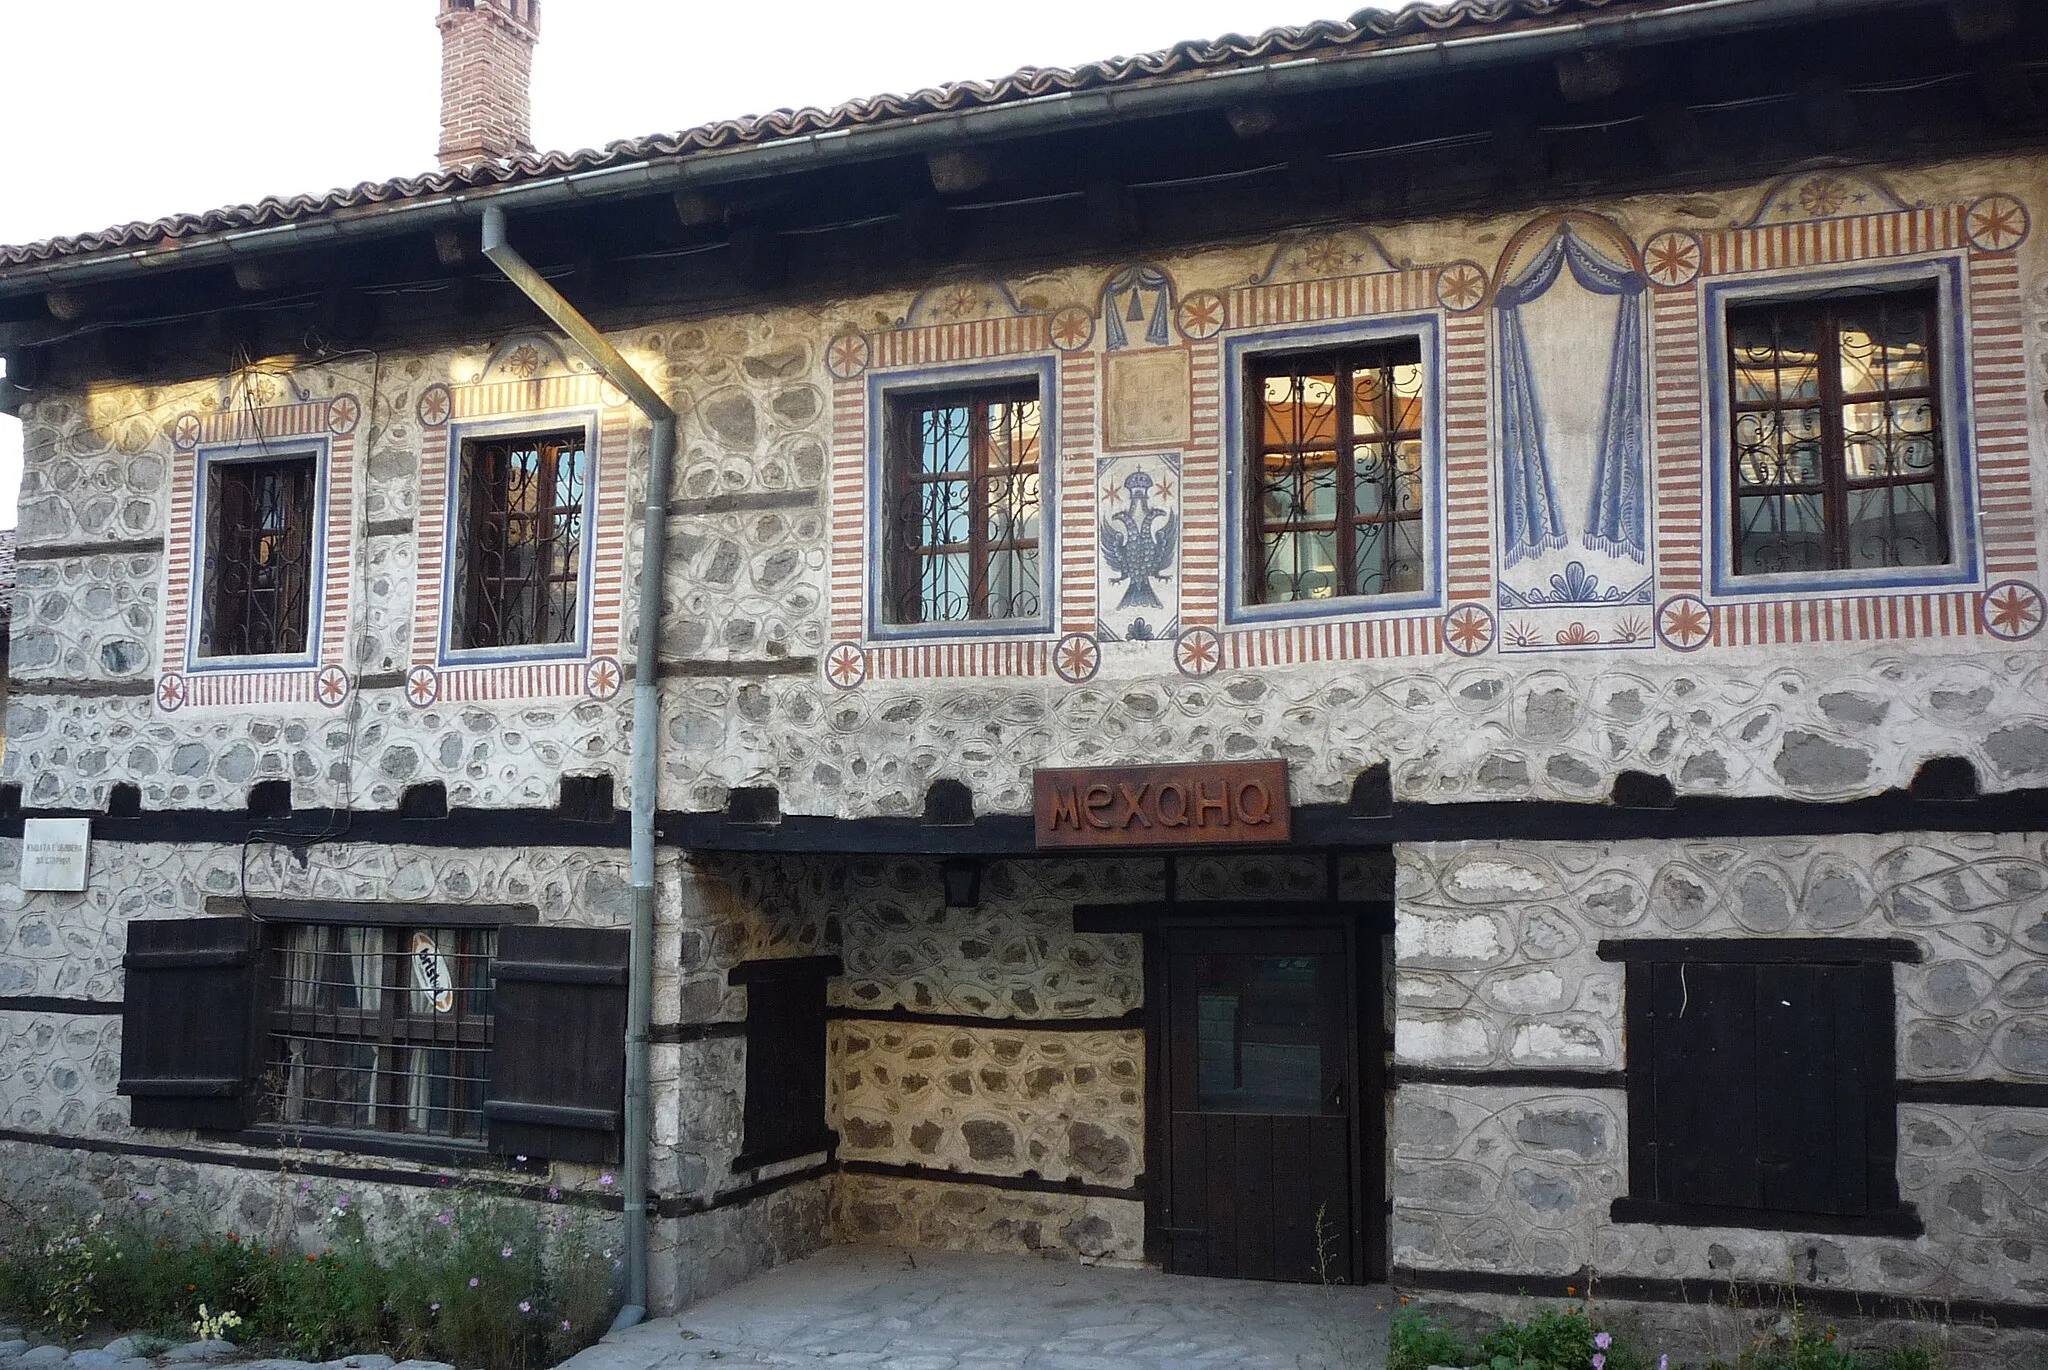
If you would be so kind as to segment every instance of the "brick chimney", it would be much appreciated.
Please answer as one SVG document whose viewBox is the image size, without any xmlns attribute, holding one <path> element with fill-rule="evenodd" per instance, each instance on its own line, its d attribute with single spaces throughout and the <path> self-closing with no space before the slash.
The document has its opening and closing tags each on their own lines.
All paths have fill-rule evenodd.
<svg viewBox="0 0 2048 1370">
<path fill-rule="evenodd" d="M 439 0 L 438 23 L 443 49 L 439 162 L 445 170 L 533 151 L 530 139 L 530 80 L 532 52 L 538 38 L 539 0 Z"/>
</svg>

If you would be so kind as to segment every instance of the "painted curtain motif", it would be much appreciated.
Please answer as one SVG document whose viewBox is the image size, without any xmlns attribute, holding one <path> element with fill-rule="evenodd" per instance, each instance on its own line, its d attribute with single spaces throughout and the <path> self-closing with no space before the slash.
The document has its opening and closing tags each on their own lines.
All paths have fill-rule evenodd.
<svg viewBox="0 0 2048 1370">
<path fill-rule="evenodd" d="M 1634 246 L 1619 229 L 1589 215 L 1570 215 L 1525 229 L 1503 254 L 1496 297 L 1499 461 L 1501 651 L 1530 651 L 1651 646 L 1654 585 L 1649 554 L 1649 454 L 1644 312 L 1648 287 Z"/>
<path fill-rule="evenodd" d="M 1180 459 L 1177 453 L 1099 458 L 1097 483 L 1099 636 L 1106 641 L 1155 641 L 1170 638 L 1178 629 L 1180 529 Z"/>
</svg>

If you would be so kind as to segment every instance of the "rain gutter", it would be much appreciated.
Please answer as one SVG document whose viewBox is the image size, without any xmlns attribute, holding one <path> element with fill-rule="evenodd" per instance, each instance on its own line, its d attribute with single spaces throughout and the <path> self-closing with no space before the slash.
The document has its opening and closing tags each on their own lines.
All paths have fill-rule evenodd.
<svg viewBox="0 0 2048 1370">
<path fill-rule="evenodd" d="M 648 1306 L 648 1208 L 650 1133 L 649 1034 L 655 905 L 655 822 L 659 748 L 659 661 L 666 508 L 677 428 L 676 412 L 610 342 L 519 254 L 508 241 L 504 209 L 493 204 L 483 210 L 482 253 L 576 345 L 604 377 L 620 389 L 651 422 L 653 431 L 644 510 L 631 738 L 630 863 L 633 902 L 630 934 L 625 1074 L 623 1201 L 626 1230 L 627 1296 L 615 1327 L 629 1326 L 643 1317 Z"/>
</svg>

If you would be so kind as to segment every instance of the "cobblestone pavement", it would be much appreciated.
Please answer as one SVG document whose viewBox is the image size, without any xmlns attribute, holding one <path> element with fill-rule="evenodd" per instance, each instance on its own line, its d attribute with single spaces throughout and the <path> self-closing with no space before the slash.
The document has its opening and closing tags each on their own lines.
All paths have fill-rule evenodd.
<svg viewBox="0 0 2048 1370">
<path fill-rule="evenodd" d="M 611 1337 L 567 1362 L 563 1370 L 698 1370 L 702 1367 L 839 1367 L 888 1370 L 1383 1370 L 1391 1299 L 1385 1287 L 1333 1288 L 1168 1276 L 1153 1271 L 1099 1268 L 1035 1258 L 846 1246 L 834 1247 L 696 1304 L 676 1317 L 655 1320 Z"/>
</svg>

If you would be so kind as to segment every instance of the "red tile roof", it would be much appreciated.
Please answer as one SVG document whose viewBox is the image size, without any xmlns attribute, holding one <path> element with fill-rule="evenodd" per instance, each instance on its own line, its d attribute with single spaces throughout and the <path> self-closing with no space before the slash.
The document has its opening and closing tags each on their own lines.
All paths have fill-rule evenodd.
<svg viewBox="0 0 2048 1370">
<path fill-rule="evenodd" d="M 1090 63 L 1074 68 L 1027 68 L 990 82 L 962 81 L 915 92 L 853 100 L 829 109 L 805 108 L 715 122 L 684 131 L 615 142 L 601 149 L 539 154 L 340 189 L 152 220 L 20 246 L 0 246 L 0 277 L 4 268 L 310 219 L 341 211 L 482 187 L 500 186 L 652 159 L 671 158 L 815 133 L 913 120 L 924 115 L 995 106 L 1063 93 L 1157 82 L 1174 77 L 1282 60 L 1383 47 L 1456 29 L 1548 20 L 1571 12 L 1657 6 L 1661 0 L 1451 0 L 1441 4 L 1419 4 L 1394 12 L 1367 9 L 1346 20 L 1273 28 L 1250 39 L 1235 34 L 1204 42 L 1183 42 L 1163 51 Z"/>
</svg>

